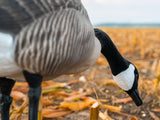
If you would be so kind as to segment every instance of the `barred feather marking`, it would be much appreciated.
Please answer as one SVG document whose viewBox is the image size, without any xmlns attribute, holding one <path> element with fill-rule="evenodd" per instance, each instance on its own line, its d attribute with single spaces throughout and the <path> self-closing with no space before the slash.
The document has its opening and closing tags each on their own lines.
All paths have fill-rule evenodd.
<svg viewBox="0 0 160 120">
<path fill-rule="evenodd" d="M 15 50 L 15 52 L 20 51 L 22 52 L 20 53 L 15 53 L 15 58 L 19 59 L 15 59 L 18 65 L 22 67 L 24 69 L 35 73 L 46 74 L 60 74 L 63 70 L 61 72 L 60 70 L 65 64 L 66 68 L 64 71 L 65 72 L 68 67 L 72 67 L 76 65 L 77 63 L 85 58 L 86 58 L 87 50 L 92 49 L 88 46 L 89 42 L 93 43 L 94 35 L 91 35 L 92 37 L 88 39 L 86 38 L 90 34 L 89 32 L 93 33 L 93 29 L 90 24 L 88 20 L 80 13 L 75 10 L 70 9 L 72 10 L 63 10 L 56 12 L 58 13 L 47 14 L 38 20 L 38 22 L 36 21 L 32 24 L 24 28 L 16 38 L 16 44 L 19 48 L 18 49 L 20 50 Z M 77 46 L 79 46 L 77 49 L 77 56 L 75 52 Z M 88 25 L 83 26 L 86 21 Z M 81 17 L 83 21 L 82 22 L 80 18 L 79 19 L 80 15 Z M 75 57 L 71 56 L 75 54 Z M 82 33 L 82 31 L 84 32 L 86 33 Z M 91 29 L 86 29 L 89 28 Z M 28 32 L 31 31 L 33 32 Z M 34 60 L 33 58 L 34 55 Z"/>
</svg>

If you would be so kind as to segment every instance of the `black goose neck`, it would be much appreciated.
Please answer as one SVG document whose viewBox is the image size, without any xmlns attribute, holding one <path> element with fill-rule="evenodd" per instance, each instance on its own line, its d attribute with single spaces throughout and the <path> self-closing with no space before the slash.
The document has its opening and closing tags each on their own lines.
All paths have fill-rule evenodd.
<svg viewBox="0 0 160 120">
<path fill-rule="evenodd" d="M 97 37 L 101 44 L 102 50 L 101 48 L 101 52 L 105 57 L 109 63 L 111 70 L 113 75 L 115 76 L 121 72 L 125 70 L 129 67 L 130 62 L 123 58 L 119 51 L 118 51 L 116 47 L 110 38 L 106 33 L 99 29 L 94 29 L 95 33 L 96 38 Z"/>
</svg>

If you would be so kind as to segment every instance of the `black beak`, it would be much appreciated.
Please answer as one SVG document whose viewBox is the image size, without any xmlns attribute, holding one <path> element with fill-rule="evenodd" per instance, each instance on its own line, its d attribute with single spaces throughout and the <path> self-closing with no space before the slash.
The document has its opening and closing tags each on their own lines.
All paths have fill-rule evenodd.
<svg viewBox="0 0 160 120">
<path fill-rule="evenodd" d="M 127 92 L 132 99 L 133 99 L 134 103 L 138 106 L 142 105 L 143 103 L 139 95 L 138 89 L 134 89 L 134 90 L 127 91 Z"/>
</svg>

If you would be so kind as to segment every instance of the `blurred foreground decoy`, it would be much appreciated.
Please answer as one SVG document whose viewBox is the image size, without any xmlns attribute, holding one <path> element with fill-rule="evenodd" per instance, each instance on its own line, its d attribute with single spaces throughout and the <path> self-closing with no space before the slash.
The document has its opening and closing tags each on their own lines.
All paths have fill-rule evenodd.
<svg viewBox="0 0 160 120">
<path fill-rule="evenodd" d="M 138 106 L 142 104 L 142 102 L 138 94 L 137 85 L 138 87 L 138 72 L 135 66 L 128 61 L 123 58 L 118 51 L 107 34 L 102 31 L 98 29 L 95 29 L 95 33 L 91 24 L 86 11 L 82 4 L 80 0 L 0 0 L 0 32 L 8 35 L 7 39 L 0 39 L 0 89 L 1 115 L 1 120 L 9 120 L 9 108 L 12 101 L 12 97 L 10 95 L 13 85 L 14 87 L 15 80 L 20 81 L 26 80 L 28 83 L 30 88 L 28 93 L 29 99 L 29 120 L 37 120 L 37 114 L 39 99 L 41 91 L 41 82 L 44 80 L 49 80 L 64 74 L 71 74 L 80 72 L 85 70 L 95 63 L 95 62 L 99 56 L 101 51 L 108 61 L 110 65 L 114 79 L 121 88 L 127 92 Z"/>
</svg>

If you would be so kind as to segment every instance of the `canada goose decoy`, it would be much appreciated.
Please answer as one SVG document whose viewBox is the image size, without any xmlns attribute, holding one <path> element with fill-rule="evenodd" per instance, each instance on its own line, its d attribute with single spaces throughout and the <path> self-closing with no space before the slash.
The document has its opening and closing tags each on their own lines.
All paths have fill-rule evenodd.
<svg viewBox="0 0 160 120">
<path fill-rule="evenodd" d="M 108 36 L 102 31 L 98 29 L 95 29 L 95 34 L 93 28 L 88 17 L 87 13 L 80 0 L 0 0 L 0 32 L 9 36 L 5 39 L 0 39 L 0 89 L 1 115 L 1 120 L 9 120 L 9 108 L 12 101 L 12 97 L 10 95 L 13 85 L 14 87 L 15 80 L 20 81 L 26 80 L 30 86 L 28 94 L 29 98 L 29 120 L 37 120 L 37 114 L 39 99 L 41 91 L 41 84 L 42 80 L 47 80 L 52 79 L 59 76 L 63 74 L 71 74 L 80 72 L 85 70 L 89 67 L 95 63 L 99 56 L 101 51 L 107 59 L 110 65 L 114 78 L 120 87 L 128 93 L 133 99 L 137 105 L 141 105 L 142 103 L 139 97 L 137 89 L 138 81 L 138 74 L 137 70 L 133 64 L 126 60 L 121 56 Z"/>
</svg>

